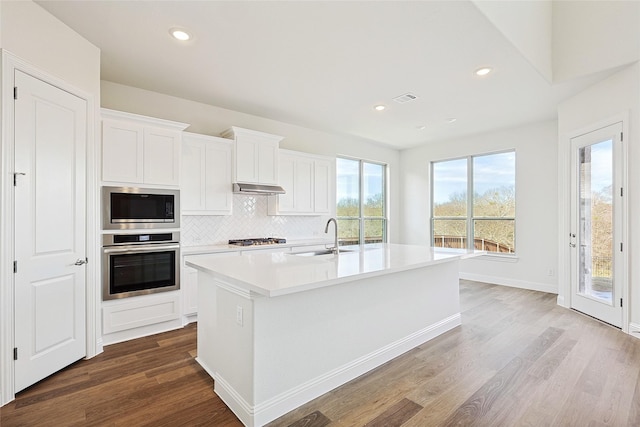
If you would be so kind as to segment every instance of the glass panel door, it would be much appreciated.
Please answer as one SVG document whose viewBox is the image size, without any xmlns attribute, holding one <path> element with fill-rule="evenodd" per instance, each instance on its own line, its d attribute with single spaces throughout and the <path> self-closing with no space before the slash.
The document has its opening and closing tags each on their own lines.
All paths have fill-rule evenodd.
<svg viewBox="0 0 640 427">
<path fill-rule="evenodd" d="M 611 305 L 613 300 L 613 273 L 612 269 L 613 251 L 613 141 L 609 139 L 598 143 L 579 148 L 579 216 L 580 238 L 578 250 L 579 258 L 578 292 L 582 295 L 598 299 L 607 304 Z"/>
<path fill-rule="evenodd" d="M 618 327 L 622 327 L 622 277 L 625 268 L 621 250 L 623 215 L 621 188 L 622 182 L 621 163 L 621 139 L 622 123 L 617 123 L 572 139 L 571 230 L 569 243 L 571 260 L 571 307 L 577 310 Z"/>
</svg>

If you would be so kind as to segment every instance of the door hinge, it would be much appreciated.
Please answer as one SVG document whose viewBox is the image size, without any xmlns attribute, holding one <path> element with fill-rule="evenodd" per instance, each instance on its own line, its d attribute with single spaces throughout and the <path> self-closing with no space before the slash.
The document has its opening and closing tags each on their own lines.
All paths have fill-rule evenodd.
<svg viewBox="0 0 640 427">
<path fill-rule="evenodd" d="M 623 132 L 621 132 L 620 137 L 621 143 L 623 140 Z"/>
<path fill-rule="evenodd" d="M 620 307 L 623 307 L 623 298 L 620 298 Z"/>
<path fill-rule="evenodd" d="M 18 350 L 16 346 L 13 350 L 13 360 L 18 360 Z"/>
<path fill-rule="evenodd" d="M 14 261 L 13 264 L 13 272 L 16 273 L 17 273 L 17 261 Z"/>
<path fill-rule="evenodd" d="M 623 252 L 623 244 L 621 241 L 620 246 L 620 252 Z"/>
<path fill-rule="evenodd" d="M 14 180 L 13 178 L 14 186 L 14 187 L 17 186 L 17 176 L 22 175 L 22 176 L 26 175 L 25 173 L 21 172 L 14 172 L 13 174 Z"/>
<path fill-rule="evenodd" d="M 621 186 L 620 191 L 620 196 L 623 197 L 623 189 Z"/>
<path fill-rule="evenodd" d="M 17 100 L 18 98 L 18 90 L 17 86 L 13 88 L 13 92 L 14 100 Z"/>
</svg>

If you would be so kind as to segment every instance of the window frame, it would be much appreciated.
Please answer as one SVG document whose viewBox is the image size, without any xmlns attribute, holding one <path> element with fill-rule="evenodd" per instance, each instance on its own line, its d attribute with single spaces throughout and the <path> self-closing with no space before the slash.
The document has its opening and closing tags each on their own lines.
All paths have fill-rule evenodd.
<svg viewBox="0 0 640 427">
<path fill-rule="evenodd" d="M 358 230 L 358 245 L 374 244 L 365 242 L 365 224 L 366 220 L 381 220 L 383 224 L 382 237 L 382 243 L 388 243 L 388 185 L 388 164 L 381 162 L 346 156 L 336 156 L 337 160 L 341 159 L 358 162 L 358 182 L 359 216 L 339 216 L 336 208 L 336 217 L 337 221 L 344 220 L 357 220 L 359 225 Z M 383 190 L 382 216 L 365 216 L 364 211 L 365 202 L 364 199 L 364 164 L 371 164 L 383 167 L 382 176 L 382 192 Z M 336 207 L 339 201 L 337 191 L 336 193 Z M 338 169 L 336 166 L 336 180 L 338 180 Z M 343 244 L 339 239 L 339 246 Z"/>
<path fill-rule="evenodd" d="M 473 163 L 474 158 L 482 157 L 507 153 L 514 153 L 514 164 L 514 199 L 517 192 L 517 157 L 516 148 L 482 153 L 430 161 L 430 244 L 435 247 L 434 224 L 436 220 L 462 220 L 466 221 L 466 249 L 471 250 L 475 250 L 475 221 L 481 221 L 496 220 L 513 221 L 513 251 L 508 253 L 487 251 L 488 256 L 516 258 L 517 254 L 517 236 L 516 229 L 517 213 L 516 200 L 514 200 L 514 206 L 515 216 L 501 217 L 474 216 L 473 206 L 474 198 Z M 435 164 L 459 160 L 466 159 L 466 216 L 434 216 L 434 188 L 435 182 L 434 178 Z"/>
</svg>

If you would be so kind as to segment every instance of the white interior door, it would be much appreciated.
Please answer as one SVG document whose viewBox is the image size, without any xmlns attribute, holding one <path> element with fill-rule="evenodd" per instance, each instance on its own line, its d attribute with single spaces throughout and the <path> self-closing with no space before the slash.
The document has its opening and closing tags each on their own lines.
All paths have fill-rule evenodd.
<svg viewBox="0 0 640 427">
<path fill-rule="evenodd" d="M 572 284 L 571 307 L 577 310 L 618 327 L 622 327 L 622 281 L 624 264 L 622 257 L 622 227 L 624 216 L 622 205 L 622 149 L 621 145 L 622 123 L 616 123 L 611 125 L 575 138 L 571 139 L 572 159 L 572 187 L 571 232 L 570 236 Z"/>
<path fill-rule="evenodd" d="M 16 70 L 15 81 L 18 96 L 15 102 L 15 254 L 16 258 L 15 289 L 15 343 L 17 358 L 15 362 L 15 392 L 21 390 L 85 356 L 86 352 L 85 282 L 85 213 L 87 113 L 86 101 L 43 81 Z"/>
</svg>

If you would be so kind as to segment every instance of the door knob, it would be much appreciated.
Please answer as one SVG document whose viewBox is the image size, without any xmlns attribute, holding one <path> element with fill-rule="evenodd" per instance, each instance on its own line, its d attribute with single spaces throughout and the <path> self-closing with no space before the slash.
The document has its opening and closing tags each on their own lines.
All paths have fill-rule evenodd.
<svg viewBox="0 0 640 427">
<path fill-rule="evenodd" d="M 79 259 L 74 263 L 76 266 L 80 266 L 88 263 L 88 259 L 86 258 L 84 259 Z"/>
</svg>

